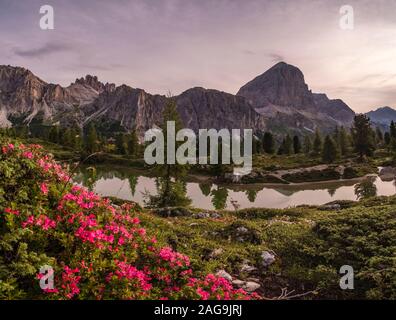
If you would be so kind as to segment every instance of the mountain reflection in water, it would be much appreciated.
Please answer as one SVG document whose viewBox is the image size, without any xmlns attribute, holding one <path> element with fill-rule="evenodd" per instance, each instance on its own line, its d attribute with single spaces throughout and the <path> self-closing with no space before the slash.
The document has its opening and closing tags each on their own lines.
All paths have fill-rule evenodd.
<svg viewBox="0 0 396 320">
<path fill-rule="evenodd" d="M 356 200 L 377 195 L 392 195 L 396 193 L 395 181 L 383 181 L 377 176 L 373 176 L 360 181 L 353 180 L 322 183 L 306 183 L 302 185 L 284 185 L 278 186 L 258 185 L 218 185 L 208 182 L 191 181 L 186 183 L 187 196 L 191 198 L 193 207 L 205 209 L 226 209 L 233 210 L 235 203 L 241 208 L 259 207 L 274 208 L 283 208 L 300 205 L 319 205 L 336 200 Z M 73 180 L 77 183 L 86 186 L 103 196 L 112 196 L 127 200 L 132 200 L 144 206 L 144 193 L 157 194 L 156 177 L 149 177 L 146 172 L 130 169 L 105 166 L 79 168 Z"/>
</svg>

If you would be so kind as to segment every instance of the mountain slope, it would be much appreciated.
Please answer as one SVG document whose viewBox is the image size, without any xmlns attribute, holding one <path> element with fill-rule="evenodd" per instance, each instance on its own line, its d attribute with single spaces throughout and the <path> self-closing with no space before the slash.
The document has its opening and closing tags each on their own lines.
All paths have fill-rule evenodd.
<svg viewBox="0 0 396 320">
<path fill-rule="evenodd" d="M 237 95 L 245 97 L 252 105 L 258 113 L 270 119 L 270 128 L 274 130 L 281 125 L 300 131 L 312 131 L 318 127 L 325 131 L 334 129 L 335 126 L 349 126 L 353 119 L 354 113 L 345 103 L 340 100 L 329 100 L 325 94 L 313 94 L 305 82 L 304 75 L 297 67 L 281 62 L 268 70 L 245 85 L 238 91 Z"/>
<path fill-rule="evenodd" d="M 390 107 L 386 106 L 387 107 L 382 107 L 370 112 L 366 113 L 366 114 L 370 119 L 373 123 L 383 125 L 389 126 L 390 122 L 392 121 L 396 122 L 396 110 Z"/>
<path fill-rule="evenodd" d="M 312 132 L 316 128 L 326 131 L 333 130 L 336 125 L 349 126 L 355 113 L 341 100 L 329 100 L 325 94 L 313 94 L 305 82 L 303 73 L 297 68 L 282 62 L 277 64 L 242 87 L 236 96 L 231 94 L 212 89 L 196 88 L 189 89 L 174 98 L 185 126 L 194 130 L 202 128 L 253 129 L 257 134 L 267 129 L 277 133 L 291 132 L 300 133 Z M 45 82 L 26 69 L 8 66 L 0 66 L 0 127 L 25 124 L 59 124 L 63 126 L 77 126 L 82 127 L 93 121 L 102 132 L 111 133 L 136 129 L 141 137 L 146 130 L 162 122 L 161 115 L 168 98 L 161 95 L 153 95 L 140 89 L 122 85 L 117 87 L 113 84 L 100 82 L 97 77 L 89 75 L 78 79 L 67 87 Z"/>
</svg>

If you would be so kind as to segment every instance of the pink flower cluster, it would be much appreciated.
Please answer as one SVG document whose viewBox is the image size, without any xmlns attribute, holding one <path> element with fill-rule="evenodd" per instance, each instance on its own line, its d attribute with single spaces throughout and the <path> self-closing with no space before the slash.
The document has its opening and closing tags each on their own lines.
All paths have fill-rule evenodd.
<svg viewBox="0 0 396 320">
<path fill-rule="evenodd" d="M 182 267 L 189 266 L 190 262 L 189 257 L 186 256 L 180 253 L 174 251 L 169 247 L 164 247 L 159 250 L 158 256 L 163 260 L 169 262 L 170 266 L 173 267 Z"/>
<path fill-rule="evenodd" d="M 241 290 L 235 290 L 227 280 L 209 274 L 203 279 L 193 277 L 189 257 L 176 251 L 169 247 L 160 247 L 155 237 L 149 237 L 145 229 L 140 226 L 140 221 L 133 204 L 126 204 L 120 207 L 112 205 L 109 199 L 104 199 L 82 187 L 69 184 L 69 174 L 49 156 L 43 153 L 37 145 L 29 146 L 9 144 L 0 148 L 5 157 L 13 156 L 34 161 L 39 171 L 38 185 L 42 195 L 47 196 L 51 188 L 51 200 L 59 191 L 59 200 L 55 205 L 46 197 L 39 197 L 40 209 L 37 214 L 31 214 L 29 209 L 20 211 L 7 208 L 3 212 L 15 215 L 22 228 L 39 227 L 31 230 L 39 232 L 45 231 L 44 236 L 60 238 L 66 254 L 56 257 L 58 269 L 63 266 L 61 276 L 54 279 L 59 281 L 56 289 L 48 292 L 59 298 L 73 299 L 86 292 L 80 287 L 87 283 L 88 291 L 92 290 L 96 298 L 110 298 L 114 296 L 124 298 L 158 297 L 162 299 L 185 298 L 184 294 L 191 299 L 241 299 L 254 297 Z M 77 251 L 79 256 L 73 257 Z M 47 208 L 46 214 L 41 213 Z"/>
<path fill-rule="evenodd" d="M 17 216 L 21 213 L 17 210 L 14 210 L 10 208 L 9 209 L 8 207 L 4 209 L 5 214 L 6 213 L 10 213 Z"/>
<path fill-rule="evenodd" d="M 146 291 L 151 290 L 152 286 L 149 281 L 151 280 L 149 276 L 143 271 L 138 270 L 136 267 L 129 264 L 123 261 L 118 261 L 116 260 L 115 262 L 118 268 L 119 269 L 115 271 L 114 275 L 119 279 L 137 280 L 138 282 L 138 288 L 143 289 L 141 290 Z M 110 281 L 114 273 L 110 273 L 107 277 L 108 281 Z"/>
<path fill-rule="evenodd" d="M 34 225 L 39 227 L 43 230 L 53 229 L 56 228 L 56 221 L 52 220 L 47 216 L 42 214 L 37 217 L 30 215 L 28 217 L 21 225 L 24 228 Z"/>
<path fill-rule="evenodd" d="M 80 293 L 80 288 L 79 290 L 78 284 L 81 278 L 81 276 L 77 276 L 77 274 L 81 271 L 77 268 L 73 269 L 67 266 L 64 267 L 64 271 L 62 274 L 62 283 L 61 287 L 64 291 L 65 295 L 69 300 Z"/>
</svg>

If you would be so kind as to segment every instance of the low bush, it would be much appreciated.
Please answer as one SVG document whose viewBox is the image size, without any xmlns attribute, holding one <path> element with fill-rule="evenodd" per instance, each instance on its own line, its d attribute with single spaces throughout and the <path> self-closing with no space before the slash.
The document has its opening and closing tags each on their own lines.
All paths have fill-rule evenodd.
<svg viewBox="0 0 396 320">
<path fill-rule="evenodd" d="M 58 164 L 37 145 L 25 145 L 9 141 L 1 141 L 0 157 L 0 299 L 213 299 L 247 299 L 258 296 L 248 294 L 241 289 L 235 290 L 228 281 L 210 274 L 201 277 L 190 267 L 190 258 L 169 248 L 160 246 L 155 237 L 148 234 L 140 222 L 138 209 L 132 204 L 113 205 L 109 199 L 104 199 L 84 188 L 72 184 L 67 169 Z M 54 269 L 55 287 L 42 290 L 39 285 L 39 279 L 43 276 L 39 271 L 44 264 L 50 266 Z"/>
</svg>

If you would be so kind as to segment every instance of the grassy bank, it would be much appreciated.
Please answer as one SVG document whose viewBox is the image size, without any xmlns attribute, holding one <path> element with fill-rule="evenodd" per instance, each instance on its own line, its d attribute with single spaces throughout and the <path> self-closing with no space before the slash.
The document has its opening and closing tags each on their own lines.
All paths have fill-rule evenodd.
<svg viewBox="0 0 396 320">
<path fill-rule="evenodd" d="M 359 202 L 341 202 L 331 207 L 299 207 L 285 210 L 269 209 L 252 209 L 235 211 L 207 212 L 186 209 L 146 211 L 141 216 L 144 225 L 156 233 L 160 241 L 190 256 L 195 267 L 203 272 L 213 272 L 224 270 L 239 280 L 254 281 L 260 284 L 260 293 L 269 298 L 279 297 L 285 287 L 291 296 L 307 299 L 359 299 L 396 299 L 396 197 L 379 197 Z M 342 265 L 351 265 L 355 270 L 355 290 L 341 290 L 339 286 L 340 277 L 339 270 Z M 275 261 L 266 268 L 263 264 L 262 252 L 268 252 L 275 255 Z M 253 271 L 246 271 L 248 265 Z"/>
</svg>

